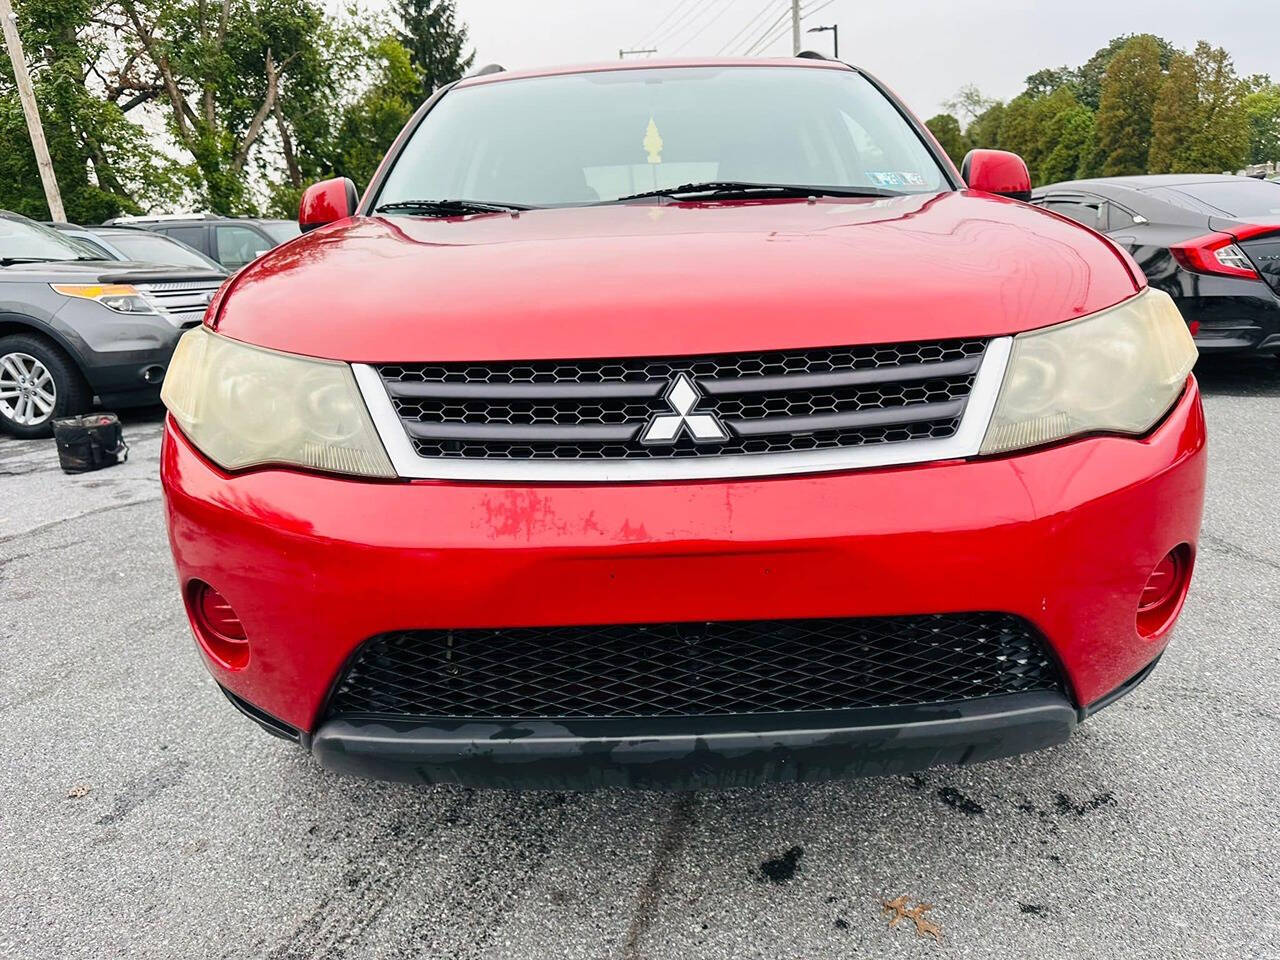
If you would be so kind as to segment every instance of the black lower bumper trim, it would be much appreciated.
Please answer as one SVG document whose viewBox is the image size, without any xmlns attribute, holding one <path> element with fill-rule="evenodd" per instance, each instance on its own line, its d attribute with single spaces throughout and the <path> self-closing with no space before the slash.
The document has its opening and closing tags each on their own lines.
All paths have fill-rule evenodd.
<svg viewBox="0 0 1280 960">
<path fill-rule="evenodd" d="M 1078 711 L 1078 720 L 1082 721 L 1115 702 L 1129 693 L 1145 680 L 1153 672 L 1160 660 L 1163 652 L 1139 672 L 1112 691 Z"/>
<path fill-rule="evenodd" d="M 347 774 L 417 783 L 451 783 L 488 787 L 567 789 L 618 787 L 666 789 L 742 786 L 768 782 L 813 781 L 902 774 L 938 765 L 974 763 L 1048 747 L 1066 741 L 1077 721 L 1077 711 L 1062 694 L 1040 691 L 938 705 L 731 717 L 489 722 L 437 720 L 411 721 L 348 717 L 331 718 L 315 732 L 309 748 L 324 767 Z"/>
<path fill-rule="evenodd" d="M 276 737 L 305 745 L 305 739 L 302 732 L 288 725 L 269 714 L 232 693 L 224 687 L 218 687 L 230 703 L 245 716 L 252 720 L 270 734 Z"/>
</svg>

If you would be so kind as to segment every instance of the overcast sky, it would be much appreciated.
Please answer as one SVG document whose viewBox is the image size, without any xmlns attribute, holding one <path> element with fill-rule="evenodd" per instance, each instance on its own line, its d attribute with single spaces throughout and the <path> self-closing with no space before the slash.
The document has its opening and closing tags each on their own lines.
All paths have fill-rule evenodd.
<svg viewBox="0 0 1280 960">
<path fill-rule="evenodd" d="M 1122 33 L 1151 31 L 1184 48 L 1203 38 L 1230 51 L 1241 74 L 1270 73 L 1280 77 L 1280 21 L 1275 0 L 929 0 L 806 0 L 803 8 L 812 10 L 805 27 L 839 23 L 842 58 L 868 69 L 894 88 L 915 111 L 928 118 L 964 83 L 976 83 L 986 94 L 1004 99 L 1017 94 L 1026 75 L 1046 66 L 1078 65 L 1111 38 Z M 790 0 L 456 0 L 459 13 L 469 25 L 479 64 L 497 62 L 509 68 L 617 59 L 619 47 L 658 46 L 660 55 L 716 55 L 745 28 L 728 52 L 740 52 L 778 23 L 777 40 L 757 52 L 768 56 L 790 53 L 790 33 L 784 17 Z M 805 35 L 804 46 L 830 52 L 831 34 Z M 382 6 L 386 0 L 365 0 L 367 5 Z"/>
</svg>

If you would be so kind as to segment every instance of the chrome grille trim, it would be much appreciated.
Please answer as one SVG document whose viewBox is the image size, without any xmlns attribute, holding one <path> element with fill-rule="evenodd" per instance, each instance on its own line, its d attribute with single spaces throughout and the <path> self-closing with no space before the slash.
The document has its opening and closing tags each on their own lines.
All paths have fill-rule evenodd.
<svg viewBox="0 0 1280 960">
<path fill-rule="evenodd" d="M 212 295 L 223 284 L 221 279 L 161 282 L 143 282 L 134 284 L 168 313 L 169 319 L 177 325 L 183 327 L 195 325 L 202 320 Z"/>
<path fill-rule="evenodd" d="M 355 378 L 386 451 L 398 475 L 402 478 L 509 482 L 627 482 L 720 479 L 814 473 L 902 465 L 977 456 L 990 421 L 1009 358 L 1013 338 L 1005 336 L 989 339 L 956 431 L 949 437 L 804 451 L 662 459 L 598 459 L 594 460 L 430 458 L 419 456 L 378 370 L 370 364 L 352 363 Z M 538 386 L 565 388 L 572 384 L 512 384 L 504 385 L 511 389 Z M 435 383 L 432 388 L 473 386 Z M 492 397 L 493 384 L 487 384 L 486 395 Z M 473 432 L 477 424 L 464 427 Z"/>
</svg>

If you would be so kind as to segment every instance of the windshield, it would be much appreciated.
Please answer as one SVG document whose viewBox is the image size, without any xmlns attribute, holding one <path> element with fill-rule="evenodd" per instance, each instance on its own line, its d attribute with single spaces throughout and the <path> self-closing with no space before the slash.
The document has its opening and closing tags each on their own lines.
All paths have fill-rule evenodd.
<svg viewBox="0 0 1280 960">
<path fill-rule="evenodd" d="M 276 243 L 281 243 L 300 235 L 301 229 L 297 223 L 292 221 L 261 221 L 260 226 Z"/>
<path fill-rule="evenodd" d="M 86 249 L 67 237 L 52 229 L 28 220 L 0 216 L 0 261 L 56 261 L 93 259 Z"/>
<path fill-rule="evenodd" d="M 1241 177 L 1236 179 L 1184 184 L 1160 192 L 1170 194 L 1180 194 L 1191 201 L 1178 204 L 1211 216 L 1223 215 L 1235 218 L 1244 218 L 1280 215 L 1280 183 Z M 1165 196 L 1175 202 L 1177 198 Z"/>
<path fill-rule="evenodd" d="M 184 244 L 159 235 L 141 232 L 135 233 L 122 233 L 111 233 L 108 238 L 130 260 L 162 264 L 192 266 L 222 271 L 220 266 Z"/>
<path fill-rule="evenodd" d="M 619 70 L 485 83 L 450 91 L 432 110 L 400 152 L 375 205 L 423 199 L 460 199 L 541 206 L 598 203 L 641 192 L 697 182 L 722 181 L 869 189 L 922 193 L 949 188 L 943 172 L 907 121 L 870 82 L 852 71 L 805 67 L 697 67 Z"/>
</svg>

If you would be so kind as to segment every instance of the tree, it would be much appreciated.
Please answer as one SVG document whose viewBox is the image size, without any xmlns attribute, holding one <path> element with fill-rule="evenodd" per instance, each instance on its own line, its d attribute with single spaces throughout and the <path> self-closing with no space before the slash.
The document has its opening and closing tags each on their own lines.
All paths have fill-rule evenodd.
<svg viewBox="0 0 1280 960">
<path fill-rule="evenodd" d="M 1047 124 L 1046 137 L 1051 147 L 1040 163 L 1037 178 L 1037 184 L 1048 184 L 1090 175 L 1081 171 L 1094 146 L 1095 123 L 1093 112 L 1078 102 L 1074 103 L 1053 115 Z"/>
<path fill-rule="evenodd" d="M 962 131 L 958 118 L 948 113 L 943 113 L 935 116 L 926 121 L 926 125 L 930 130 L 948 155 L 958 167 L 969 150 L 969 143 Z"/>
<path fill-rule="evenodd" d="M 943 106 L 952 114 L 961 116 L 971 123 L 980 115 L 996 105 L 998 101 L 984 96 L 975 84 L 967 84 L 959 89 L 954 97 L 949 100 L 943 102 Z"/>
<path fill-rule="evenodd" d="M 464 54 L 467 37 L 467 27 L 456 22 L 455 0 L 395 0 L 394 11 L 403 27 L 398 36 L 399 42 L 408 50 L 411 64 L 421 75 L 421 99 L 425 99 L 441 86 L 459 80 L 474 63 L 475 53 Z"/>
<path fill-rule="evenodd" d="M 1073 72 L 1075 77 L 1075 92 L 1080 103 L 1094 111 L 1099 110 L 1101 103 L 1102 82 L 1107 70 L 1115 56 L 1125 45 L 1137 35 L 1122 35 L 1109 42 L 1107 46 L 1100 49 L 1084 64 Z M 1161 71 L 1167 69 L 1176 50 L 1169 42 L 1155 35 L 1144 34 L 1155 43 L 1159 51 L 1159 62 Z"/>
<path fill-rule="evenodd" d="M 191 160 L 182 170 L 190 189 L 204 206 L 223 215 L 254 211 L 255 205 L 248 191 L 248 167 L 251 154 L 258 147 L 292 86 L 324 85 L 329 64 L 323 52 L 330 31 L 321 0 L 115 0 L 116 28 L 125 46 L 125 67 L 109 79 L 118 87 L 134 87 L 163 105 L 169 133 Z"/>
<path fill-rule="evenodd" d="M 1246 84 L 1237 77 L 1231 58 L 1225 50 L 1201 41 L 1191 55 L 1179 53 L 1172 60 L 1167 78 L 1157 98 L 1153 112 L 1153 128 L 1149 167 L 1152 172 L 1217 172 L 1237 169 L 1247 161 L 1250 143 L 1250 118 L 1245 105 Z"/>
<path fill-rule="evenodd" d="M 1269 77 L 1254 78 L 1253 91 L 1244 98 L 1243 106 L 1249 125 L 1249 163 L 1258 164 L 1270 162 L 1280 162 L 1280 85 L 1272 83 Z"/>
<path fill-rule="evenodd" d="M 1025 93 L 1034 97 L 1040 97 L 1047 96 L 1062 88 L 1067 88 L 1075 92 L 1079 84 L 1079 72 L 1064 66 L 1057 68 L 1046 68 L 1036 72 L 1027 77 L 1025 83 Z"/>
<path fill-rule="evenodd" d="M 1101 172 L 1106 176 L 1141 174 L 1146 172 L 1151 136 L 1153 106 L 1164 78 L 1160 65 L 1161 49 L 1159 41 L 1151 35 L 1137 35 L 1125 41 L 1113 56 L 1102 79 L 1099 106 L 1096 119 L 1098 149 L 1101 155 Z"/>
<path fill-rule="evenodd" d="M 1004 103 L 997 101 L 992 103 L 983 111 L 975 117 L 966 129 L 966 135 L 972 147 L 977 148 L 997 148 L 999 141 L 999 134 L 1003 121 L 1006 107 Z"/>
<path fill-rule="evenodd" d="M 124 213 L 134 213 L 173 196 L 176 184 L 144 129 L 125 115 L 138 104 L 89 90 L 88 81 L 100 77 L 108 46 L 106 34 L 93 19 L 97 6 L 87 0 L 23 0 L 18 21 L 67 217 L 80 222 L 95 222 Z M 7 57 L 0 59 L 0 187 L 0 206 L 42 220 L 49 215 Z"/>
<path fill-rule="evenodd" d="M 1166 80 L 1161 87 L 1153 108 L 1152 127 L 1152 138 L 1147 168 L 1151 173 L 1190 172 L 1188 166 L 1190 146 L 1198 125 L 1201 121 L 1196 65 L 1194 59 L 1182 52 L 1173 57 Z"/>
</svg>

